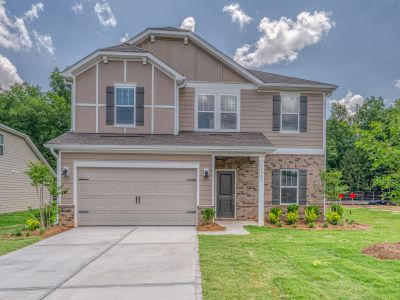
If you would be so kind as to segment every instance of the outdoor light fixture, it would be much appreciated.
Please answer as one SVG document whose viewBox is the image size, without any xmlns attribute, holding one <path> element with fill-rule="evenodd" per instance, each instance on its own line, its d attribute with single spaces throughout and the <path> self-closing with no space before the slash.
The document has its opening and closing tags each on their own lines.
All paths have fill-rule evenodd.
<svg viewBox="0 0 400 300">
<path fill-rule="evenodd" d="M 209 169 L 208 168 L 204 168 L 204 177 L 209 177 Z"/>
<path fill-rule="evenodd" d="M 69 168 L 67 167 L 63 167 L 62 172 L 62 176 L 66 177 L 67 176 L 69 175 Z"/>
</svg>

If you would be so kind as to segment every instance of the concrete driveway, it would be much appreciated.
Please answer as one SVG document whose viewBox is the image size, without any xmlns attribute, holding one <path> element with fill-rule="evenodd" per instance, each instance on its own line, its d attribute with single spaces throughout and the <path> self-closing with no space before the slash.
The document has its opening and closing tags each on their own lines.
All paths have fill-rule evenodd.
<svg viewBox="0 0 400 300">
<path fill-rule="evenodd" d="M 197 247 L 197 238 L 195 228 L 191 227 L 150 227 L 87 227 L 77 228 L 0 257 L 0 299 L 125 299 L 201 299 L 201 289 Z"/>
</svg>

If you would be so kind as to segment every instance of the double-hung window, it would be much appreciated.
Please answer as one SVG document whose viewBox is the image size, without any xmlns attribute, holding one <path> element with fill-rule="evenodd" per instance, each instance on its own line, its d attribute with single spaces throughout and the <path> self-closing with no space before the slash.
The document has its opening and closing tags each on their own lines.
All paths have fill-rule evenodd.
<svg viewBox="0 0 400 300">
<path fill-rule="evenodd" d="M 0 135 L 0 156 L 3 156 L 4 152 L 4 137 L 1 133 Z"/>
<path fill-rule="evenodd" d="M 115 87 L 115 125 L 134 126 L 135 124 L 135 87 Z"/>
<path fill-rule="evenodd" d="M 280 192 L 281 198 L 280 200 L 281 204 L 287 204 L 298 203 L 298 170 L 281 170 L 280 178 L 281 182 L 280 187 L 281 191 Z"/>
<path fill-rule="evenodd" d="M 281 99 L 281 131 L 292 131 L 299 132 L 299 117 L 300 103 L 300 99 L 299 95 L 293 94 L 282 94 Z"/>
<path fill-rule="evenodd" d="M 239 100 L 237 95 L 231 95 L 227 93 L 205 94 L 197 94 L 197 129 L 200 130 L 223 131 L 237 131 L 239 122 Z"/>
</svg>

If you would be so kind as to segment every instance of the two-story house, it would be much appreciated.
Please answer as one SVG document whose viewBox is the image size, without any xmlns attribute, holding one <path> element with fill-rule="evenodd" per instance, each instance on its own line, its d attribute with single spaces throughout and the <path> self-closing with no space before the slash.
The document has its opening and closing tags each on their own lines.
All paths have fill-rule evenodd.
<svg viewBox="0 0 400 300">
<path fill-rule="evenodd" d="M 297 203 L 302 207 L 310 203 L 322 205 L 323 199 L 319 174 L 325 167 L 325 97 L 338 87 L 333 85 L 244 68 L 191 31 L 169 27 L 147 29 L 121 45 L 96 50 L 66 69 L 63 74 L 72 87 L 72 130 L 45 144 L 57 158 L 58 166 L 57 171 L 59 183 L 70 190 L 62 196 L 60 222 L 67 225 L 196 225 L 202 208 L 215 207 L 218 219 L 255 220 L 262 225 L 271 207 Z"/>
</svg>

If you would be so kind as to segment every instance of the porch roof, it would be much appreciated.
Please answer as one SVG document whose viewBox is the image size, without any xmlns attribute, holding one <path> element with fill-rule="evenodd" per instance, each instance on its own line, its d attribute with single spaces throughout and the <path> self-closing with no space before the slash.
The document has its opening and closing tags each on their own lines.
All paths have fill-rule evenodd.
<svg viewBox="0 0 400 300">
<path fill-rule="evenodd" d="M 49 148 L 53 147 L 56 149 L 109 149 L 113 148 L 138 150 L 143 149 L 153 149 L 200 150 L 226 150 L 230 151 L 234 150 L 246 152 L 266 152 L 275 148 L 272 144 L 262 133 L 236 132 L 229 133 L 211 132 L 200 132 L 184 131 L 177 135 L 169 134 L 159 134 L 105 133 L 76 133 L 68 132 L 46 143 L 45 146 Z"/>
</svg>

